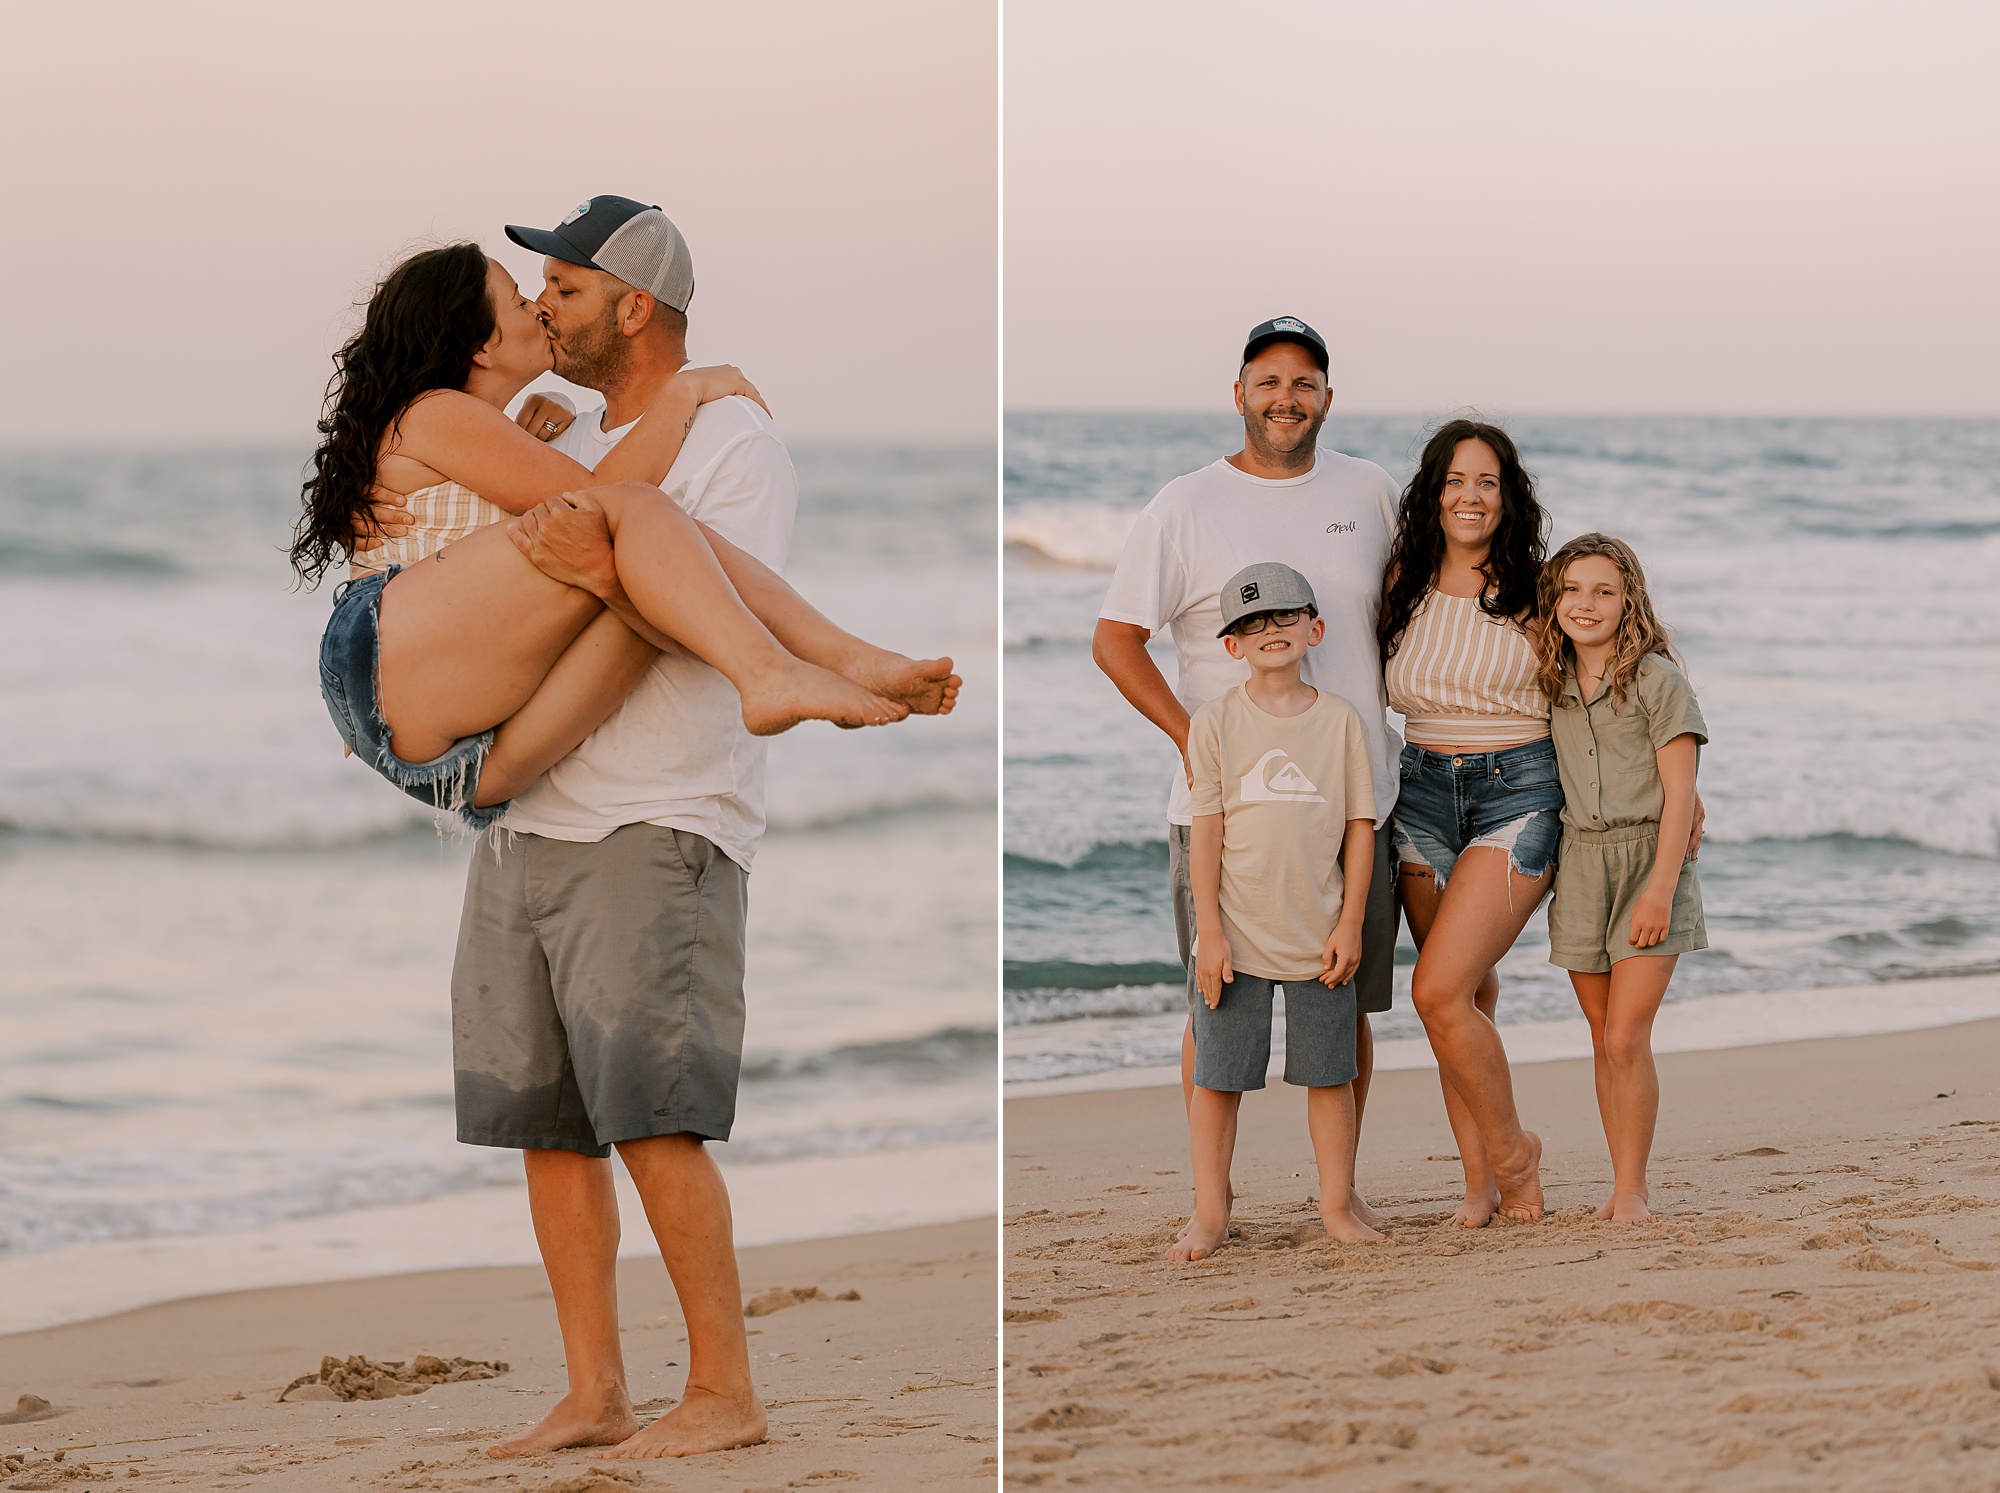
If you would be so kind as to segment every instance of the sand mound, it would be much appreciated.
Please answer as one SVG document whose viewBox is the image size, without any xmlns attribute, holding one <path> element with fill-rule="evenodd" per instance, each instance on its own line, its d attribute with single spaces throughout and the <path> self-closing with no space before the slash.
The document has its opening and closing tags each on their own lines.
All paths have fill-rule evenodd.
<svg viewBox="0 0 2000 1493">
<path fill-rule="evenodd" d="M 821 1288 L 815 1286 L 802 1288 L 772 1288 L 752 1298 L 744 1307 L 744 1317 L 749 1318 L 765 1316 L 804 1302 L 828 1300 L 843 1301 L 858 1301 L 862 1299 L 858 1291 L 851 1289 L 834 1296 L 827 1295 Z"/>
<path fill-rule="evenodd" d="M 337 1399 L 342 1401 L 379 1400 L 420 1393 L 441 1383 L 491 1379 L 509 1371 L 507 1362 L 470 1360 L 457 1357 L 446 1359 L 422 1353 L 412 1361 L 377 1362 L 357 1354 L 343 1360 L 326 1355 L 318 1371 L 295 1378 L 278 1396 L 279 1400 Z"/>
<path fill-rule="evenodd" d="M 16 1424 L 50 1418 L 65 1413 L 42 1397 L 32 1394 L 23 1394 L 18 1397 L 15 1411 L 0 1414 L 0 1424 Z"/>
</svg>

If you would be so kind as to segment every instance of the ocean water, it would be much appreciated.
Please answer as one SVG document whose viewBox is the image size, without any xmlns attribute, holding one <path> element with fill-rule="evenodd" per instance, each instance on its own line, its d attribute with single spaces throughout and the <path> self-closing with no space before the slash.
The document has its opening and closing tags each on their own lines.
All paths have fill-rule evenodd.
<svg viewBox="0 0 2000 1493">
<path fill-rule="evenodd" d="M 518 1183 L 518 1156 L 453 1140 L 447 985 L 469 844 L 439 836 L 429 814 L 341 752 L 317 691 L 316 650 L 331 594 L 294 592 L 282 552 L 297 501 L 300 451 L 162 454 L 48 453 L 0 457 L 0 849 L 0 1260 L 129 1241 L 225 1235 Z M 852 734 L 809 724 L 773 742 L 767 838 L 751 882 L 750 1016 L 737 1136 L 717 1150 L 739 1186 L 755 1186 L 758 1166 L 879 1157 L 993 1137 L 997 690 L 992 453 L 804 450 L 792 580 L 827 612 L 880 643 L 956 658 L 968 684 L 953 717 Z M 840 1230 L 841 1217 L 802 1219 L 794 1238 Z M 896 1217 L 965 1206 L 912 1196 Z"/>
<path fill-rule="evenodd" d="M 1552 543 L 1598 528 L 1634 544 L 1697 689 L 1713 737 L 1700 766 L 1709 837 L 1700 861 L 1711 950 L 1682 958 L 1668 999 L 1879 982 L 1890 1004 L 1904 979 L 2000 971 L 2000 782 L 1988 764 L 2000 712 L 2000 421 L 1535 417 L 1509 422 L 1552 517 Z M 1165 884 L 1164 804 L 1172 747 L 1121 700 L 1088 657 L 1094 616 L 1133 515 L 1168 480 L 1240 447 L 1240 421 L 1225 415 L 1010 415 L 1005 431 L 1005 1071 L 1010 1080 L 1057 1078 L 1176 1063 L 1184 1008 Z M 1538 913 L 1502 965 L 1501 1023 L 1547 1022 L 1576 1014 L 1566 977 L 1547 963 L 1545 914 Z M 1382 464 L 1400 484 L 1412 474 L 1429 422 L 1420 417 L 1334 417 L 1321 442 Z M 1375 1030 L 1392 1040 L 1422 1033 L 1406 999 L 1413 952 L 1405 932 L 1398 954 L 1398 1007 Z M 1154 655 L 1172 679 L 1172 646 L 1156 641 Z"/>
</svg>

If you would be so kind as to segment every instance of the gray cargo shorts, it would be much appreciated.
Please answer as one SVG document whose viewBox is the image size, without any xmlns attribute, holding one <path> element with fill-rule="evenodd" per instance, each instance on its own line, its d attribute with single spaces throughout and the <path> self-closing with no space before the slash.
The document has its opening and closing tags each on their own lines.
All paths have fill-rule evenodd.
<svg viewBox="0 0 2000 1493">
<path fill-rule="evenodd" d="M 1352 983 L 1359 1014 L 1388 1012 L 1392 1007 L 1394 952 L 1399 917 L 1394 877 L 1390 869 L 1390 825 L 1377 827 L 1374 837 L 1375 860 L 1364 918 L 1362 959 Z M 1191 827 L 1169 823 L 1170 873 L 1175 928 L 1180 959 L 1187 971 L 1186 987 L 1190 1005 L 1201 1000 L 1194 981 L 1193 955 L 1195 919 L 1188 867 Z"/>
<path fill-rule="evenodd" d="M 690 831 L 634 823 L 593 844 L 502 833 L 472 856 L 452 982 L 453 1047 L 458 1138 L 462 1143 L 526 1149 L 559 1149 L 602 1158 L 616 1142 L 679 1132 L 726 1141 L 733 1123 L 745 1021 L 744 974 L 747 874 L 709 841 Z"/>
</svg>

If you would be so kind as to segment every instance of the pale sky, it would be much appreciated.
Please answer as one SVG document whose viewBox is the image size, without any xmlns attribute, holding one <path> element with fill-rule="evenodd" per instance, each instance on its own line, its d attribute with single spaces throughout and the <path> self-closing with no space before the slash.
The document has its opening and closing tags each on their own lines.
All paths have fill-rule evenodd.
<svg viewBox="0 0 2000 1493">
<path fill-rule="evenodd" d="M 1734 1 L 1730 4 L 1401 0 L 1272 8 L 1202 0 L 1005 0 L 1005 404 L 1016 409 L 1226 409 L 1244 331 L 1271 315 L 1301 315 L 1332 342 L 1337 397 L 1348 408 L 1407 411 L 2000 414 L 2000 8 L 1983 4 Z"/>
<path fill-rule="evenodd" d="M 372 0 L 317 5 L 191 0 L 162 4 L 7 5 L 7 86 L 0 93 L 0 196 L 6 224 L 0 267 L 11 301 L 0 381 L 0 446 L 310 443 L 333 351 L 350 328 L 350 307 L 406 249 L 425 239 L 476 238 L 536 293 L 542 261 L 503 239 L 504 222 L 551 227 L 579 201 L 606 191 L 661 204 L 689 240 L 697 274 L 689 343 L 696 361 L 735 361 L 760 385 L 792 440 L 932 445 L 993 442 L 996 388 L 996 12 L 981 0 L 767 0 L 755 6 L 600 0 L 577 4 Z"/>
</svg>

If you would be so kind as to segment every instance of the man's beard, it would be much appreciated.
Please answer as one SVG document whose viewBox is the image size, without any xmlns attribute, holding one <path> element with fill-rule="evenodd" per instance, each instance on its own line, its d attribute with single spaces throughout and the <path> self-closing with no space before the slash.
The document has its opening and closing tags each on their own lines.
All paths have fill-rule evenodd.
<svg viewBox="0 0 2000 1493">
<path fill-rule="evenodd" d="M 1278 411 L 1268 411 L 1265 416 L 1245 415 L 1246 445 L 1260 458 L 1280 466 L 1303 463 L 1312 459 L 1318 436 L 1328 414 L 1324 410 L 1317 416 L 1308 416 L 1303 424 L 1282 428 L 1284 436 L 1297 436 L 1290 444 L 1281 446 L 1271 438 L 1280 433 L 1267 424 L 1267 416 Z M 1287 409 L 1283 413 L 1296 413 L 1296 409 Z"/>
<path fill-rule="evenodd" d="M 630 342 L 618 331 L 616 309 L 614 305 L 593 325 L 562 336 L 554 345 L 554 373 L 571 383 L 603 393 L 623 383 L 629 360 Z"/>
</svg>

